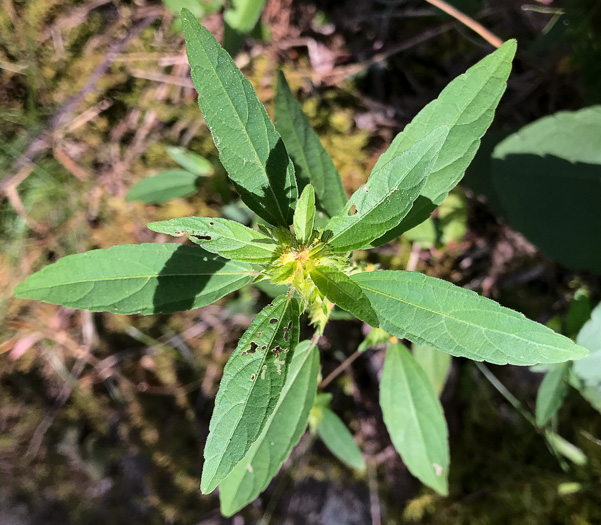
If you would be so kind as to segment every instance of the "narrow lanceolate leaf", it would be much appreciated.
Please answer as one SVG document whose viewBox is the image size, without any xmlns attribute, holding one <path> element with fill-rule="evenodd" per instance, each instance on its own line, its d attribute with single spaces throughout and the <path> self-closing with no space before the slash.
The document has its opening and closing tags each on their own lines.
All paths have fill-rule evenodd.
<svg viewBox="0 0 601 525">
<path fill-rule="evenodd" d="M 310 272 L 311 278 L 321 293 L 328 299 L 361 320 L 372 326 L 377 327 L 379 326 L 378 318 L 367 297 L 363 292 L 360 286 L 355 283 L 345 274 L 337 269 L 325 266 L 318 266 Z"/>
<path fill-rule="evenodd" d="M 426 375 L 404 345 L 397 343 L 387 348 L 380 388 L 380 400 L 384 421 L 394 446 L 410 472 L 422 482 L 445 496 L 448 492 L 447 480 L 450 460 L 449 456 L 448 431 L 441 404 Z"/>
<path fill-rule="evenodd" d="M 537 425 L 541 427 L 545 426 L 557 412 L 561 406 L 567 394 L 567 380 L 570 367 L 568 363 L 561 363 L 551 368 L 546 374 L 539 388 L 536 401 L 536 408 L 535 412 Z"/>
<path fill-rule="evenodd" d="M 72 308 L 127 314 L 139 313 L 143 314 L 166 313 L 197 308 L 210 304 L 230 292 L 239 289 L 251 280 L 251 266 L 245 263 L 228 261 L 200 248 L 175 244 L 143 244 L 115 246 L 65 257 L 30 276 L 16 288 L 14 294 L 19 297 L 39 300 Z"/>
<path fill-rule="evenodd" d="M 175 162 L 176 162 L 183 168 L 199 176 L 205 176 L 211 174 L 213 171 L 213 166 L 208 160 L 201 156 L 180 147 L 171 146 L 166 148 L 167 152 Z"/>
<path fill-rule="evenodd" d="M 210 431 L 204 451 L 205 461 L 202 474 L 201 489 L 202 493 L 210 493 L 229 475 L 260 435 L 277 403 L 285 383 L 291 352 L 298 343 L 299 331 L 299 307 L 296 300 L 283 295 L 277 298 L 257 315 L 249 328 L 243 335 L 237 347 L 225 367 L 210 424 Z"/>
<path fill-rule="evenodd" d="M 448 354 L 440 351 L 428 345 L 413 345 L 412 349 L 414 358 L 425 372 L 438 396 L 442 393 L 451 368 L 452 357 Z"/>
<path fill-rule="evenodd" d="M 220 154 L 220 159 L 244 202 L 261 217 L 272 224 L 286 226 L 292 224 L 293 212 L 298 194 L 293 165 L 287 154 L 285 146 L 249 82 L 242 74 L 229 55 L 218 43 L 208 30 L 200 25 L 194 16 L 187 10 L 182 10 L 182 19 L 186 41 L 186 48 L 194 83 L 199 95 L 198 102 Z"/>
<path fill-rule="evenodd" d="M 425 186 L 410 212 L 398 226 L 373 242 L 371 246 L 377 246 L 395 238 L 427 219 L 433 210 L 445 199 L 449 192 L 461 179 L 479 147 L 480 140 L 493 120 L 495 110 L 505 89 L 517 43 L 513 40 L 505 43 L 497 50 L 472 67 L 464 74 L 453 80 L 440 94 L 438 98 L 423 108 L 413 120 L 394 140 L 390 147 L 380 158 L 373 171 L 382 170 L 399 155 L 406 151 L 437 127 L 445 125 L 451 129 Z"/>
<path fill-rule="evenodd" d="M 383 233 L 397 226 L 409 211 L 424 186 L 448 133 L 448 127 L 439 127 L 414 146 L 396 157 L 381 169 L 373 171 L 366 184 L 362 186 L 353 194 L 342 212 L 331 219 L 325 227 L 325 238 L 330 248 L 335 251 L 344 252 L 364 247 Z"/>
<path fill-rule="evenodd" d="M 306 185 L 297 203 L 293 221 L 296 238 L 300 243 L 305 244 L 311 239 L 314 227 L 315 211 L 315 192 L 312 185 Z"/>
<path fill-rule="evenodd" d="M 149 204 L 161 204 L 173 199 L 187 197 L 197 192 L 199 181 L 199 177 L 195 174 L 184 170 L 176 169 L 172 169 L 143 179 L 131 188 L 126 197 L 126 201 L 140 201 Z"/>
<path fill-rule="evenodd" d="M 286 381 L 277 404 L 260 435 L 231 473 L 219 486 L 220 493 L 221 511 L 225 516 L 230 516 L 254 500 L 267 486 L 269 482 L 276 474 L 306 429 L 309 413 L 314 402 L 319 371 L 319 353 L 316 346 L 311 346 L 310 341 L 303 341 L 295 350 L 290 364 Z"/>
<path fill-rule="evenodd" d="M 320 407 L 319 409 L 321 419 L 317 428 L 317 432 L 324 443 L 335 456 L 342 461 L 353 468 L 363 471 L 366 467 L 364 458 L 352 435 L 339 417 L 327 407 Z"/>
<path fill-rule="evenodd" d="M 287 150 L 295 165 L 300 190 L 310 183 L 314 186 L 319 209 L 329 217 L 336 215 L 342 210 L 347 200 L 340 176 L 337 171 L 330 156 L 323 147 L 319 138 L 312 128 L 300 105 L 292 93 L 282 72 L 279 71 L 275 102 L 275 121 L 276 127 L 282 137 Z"/>
<path fill-rule="evenodd" d="M 567 338 L 513 310 L 503 307 L 496 302 L 442 280 L 414 272 L 400 271 L 378 271 L 351 275 L 352 280 L 361 286 L 378 316 L 382 328 L 399 338 L 406 338 L 416 344 L 428 344 L 437 349 L 453 355 L 498 364 L 530 365 L 540 363 L 558 363 L 587 355 L 587 351 Z"/>
<path fill-rule="evenodd" d="M 234 221 L 219 218 L 197 217 L 188 217 L 156 222 L 148 224 L 148 228 L 154 231 L 175 236 L 188 235 L 191 240 L 209 251 L 230 259 L 255 263 L 264 263 L 272 260 L 277 246 L 274 240 L 264 234 L 254 230 Z"/>
</svg>

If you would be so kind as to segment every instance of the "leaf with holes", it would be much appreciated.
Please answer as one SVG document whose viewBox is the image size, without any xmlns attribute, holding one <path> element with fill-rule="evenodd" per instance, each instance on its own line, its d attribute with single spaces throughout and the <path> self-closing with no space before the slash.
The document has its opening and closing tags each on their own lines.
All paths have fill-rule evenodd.
<svg viewBox="0 0 601 525">
<path fill-rule="evenodd" d="M 188 217 L 149 223 L 148 228 L 156 232 L 169 234 L 175 236 L 188 235 L 191 240 L 209 251 L 230 259 L 255 263 L 266 263 L 273 259 L 277 245 L 273 239 L 264 234 L 254 230 L 234 221 L 219 218 L 201 217 Z"/>
<path fill-rule="evenodd" d="M 210 424 L 210 431 L 204 451 L 205 462 L 203 468 L 201 483 L 201 491 L 206 494 L 212 492 L 232 471 L 261 433 L 277 403 L 285 383 L 289 362 L 299 337 L 299 307 L 297 299 L 280 296 L 258 314 L 242 337 L 237 347 L 225 367 Z"/>
<path fill-rule="evenodd" d="M 194 84 L 198 92 L 198 102 L 219 152 L 220 159 L 244 202 L 261 217 L 273 225 L 291 225 L 298 192 L 293 165 L 287 154 L 285 146 L 249 82 L 242 74 L 230 56 L 218 43 L 208 30 L 200 25 L 192 13 L 184 9 L 181 14 L 186 41 L 186 48 Z"/>
</svg>

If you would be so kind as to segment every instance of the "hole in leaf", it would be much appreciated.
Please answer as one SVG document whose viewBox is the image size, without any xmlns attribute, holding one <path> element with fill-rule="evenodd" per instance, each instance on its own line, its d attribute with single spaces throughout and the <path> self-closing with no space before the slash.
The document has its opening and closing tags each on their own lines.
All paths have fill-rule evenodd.
<svg viewBox="0 0 601 525">
<path fill-rule="evenodd" d="M 212 237 L 207 235 L 203 236 L 202 235 L 198 235 L 194 237 L 196 237 L 201 240 L 205 240 L 209 241 L 212 240 Z"/>
<path fill-rule="evenodd" d="M 261 348 L 262 350 L 266 350 L 267 349 L 267 345 L 263 345 Z"/>
<path fill-rule="evenodd" d="M 212 221 L 210 221 L 209 224 L 210 226 L 214 226 L 214 222 Z"/>
<path fill-rule="evenodd" d="M 288 341 L 289 335 L 290 330 L 292 325 L 292 321 L 290 321 L 286 327 L 284 329 L 284 337 L 285 341 Z"/>
<path fill-rule="evenodd" d="M 249 349 L 245 350 L 241 355 L 244 356 L 246 355 L 255 353 L 258 347 L 258 344 L 253 341 L 251 341 Z"/>
<path fill-rule="evenodd" d="M 270 324 L 274 324 L 278 322 L 278 319 L 276 318 L 271 318 L 269 321 Z"/>
<path fill-rule="evenodd" d="M 254 381 L 256 378 L 256 374 L 251 374 L 251 381 Z"/>
<path fill-rule="evenodd" d="M 357 209 L 356 205 L 352 204 L 349 210 L 349 216 L 353 216 L 357 213 Z"/>
</svg>

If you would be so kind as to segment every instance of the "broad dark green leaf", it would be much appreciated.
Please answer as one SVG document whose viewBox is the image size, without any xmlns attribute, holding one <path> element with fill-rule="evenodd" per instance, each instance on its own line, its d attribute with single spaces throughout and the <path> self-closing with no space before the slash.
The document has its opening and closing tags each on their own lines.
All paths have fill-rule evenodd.
<svg viewBox="0 0 601 525">
<path fill-rule="evenodd" d="M 560 408 L 567 394 L 567 380 L 570 367 L 568 363 L 561 363 L 550 368 L 546 374 L 539 388 L 536 401 L 536 408 L 535 412 L 537 425 L 541 427 L 545 426 L 557 412 Z"/>
<path fill-rule="evenodd" d="M 335 216 L 326 224 L 324 237 L 332 251 L 345 252 L 364 247 L 390 229 L 396 227 L 409 211 L 425 184 L 448 134 L 448 127 L 439 127 L 408 150 L 398 155 L 380 169 L 374 169 L 366 184 L 362 186 L 354 193 L 341 213 Z"/>
<path fill-rule="evenodd" d="M 524 315 L 504 307 L 493 301 L 445 281 L 418 273 L 403 271 L 377 271 L 352 275 L 351 279 L 361 286 L 378 316 L 382 328 L 399 338 L 406 338 L 416 344 L 426 344 L 455 356 L 465 357 L 478 361 L 486 361 L 496 364 L 530 365 L 540 363 L 556 363 L 578 358 L 587 355 L 587 351 L 567 338 L 538 323 L 527 319 Z"/>
<path fill-rule="evenodd" d="M 167 153 L 171 156 L 173 160 L 179 164 L 183 168 L 199 176 L 210 175 L 213 171 L 213 167 L 211 163 L 203 157 L 185 149 L 180 147 L 175 147 L 171 146 L 166 148 Z"/>
<path fill-rule="evenodd" d="M 482 137 L 493 120 L 495 110 L 505 89 L 516 47 L 516 40 L 510 40 L 447 85 L 438 98 L 423 108 L 413 120 L 394 140 L 390 147 L 379 159 L 373 171 L 380 170 L 436 128 L 443 125 L 449 126 L 450 130 L 448 136 L 426 184 L 411 210 L 398 226 L 376 240 L 370 245 L 377 246 L 393 239 L 427 219 L 435 208 L 443 202 L 449 192 L 461 179 L 466 169 L 475 155 Z"/>
<path fill-rule="evenodd" d="M 123 245 L 68 256 L 30 276 L 14 290 L 15 296 L 39 300 L 72 308 L 127 314 L 139 313 L 143 314 L 166 313 L 197 308 L 210 304 L 230 292 L 239 289 L 251 280 L 251 266 L 245 263 L 228 261 L 200 248 L 175 244 L 143 244 L 139 245 Z"/>
<path fill-rule="evenodd" d="M 451 367 L 452 358 L 448 353 L 442 352 L 428 345 L 413 345 L 412 349 L 414 358 L 425 372 L 435 391 L 438 396 L 442 393 Z"/>
<path fill-rule="evenodd" d="M 249 81 L 245 78 L 229 55 L 218 43 L 208 30 L 200 25 L 194 16 L 187 10 L 182 10 L 182 17 L 188 57 L 194 83 L 199 95 L 198 102 L 220 154 L 220 159 L 244 202 L 261 217 L 272 224 L 287 226 L 291 224 L 298 191 L 292 162 L 288 157 L 285 146 L 270 120 L 263 105 L 259 101 Z"/>
<path fill-rule="evenodd" d="M 444 495 L 448 493 L 447 479 L 450 461 L 448 439 L 448 431 L 441 404 L 427 376 L 404 345 L 398 343 L 392 345 L 387 349 L 380 387 L 380 402 L 384 420 L 393 444 L 411 473 L 425 484 Z"/>
<path fill-rule="evenodd" d="M 173 169 L 143 179 L 132 187 L 126 196 L 126 201 L 140 201 L 149 204 L 161 204 L 173 199 L 187 197 L 193 194 L 197 191 L 200 180 L 198 175 L 185 170 Z"/>
<path fill-rule="evenodd" d="M 315 192 L 312 185 L 306 185 L 298 201 L 293 220 L 295 234 L 298 241 L 302 244 L 308 243 L 311 239 L 313 232 L 316 208 L 315 210 Z"/>
<path fill-rule="evenodd" d="M 319 436 L 330 451 L 339 459 L 351 467 L 361 471 L 365 470 L 366 467 L 364 458 L 352 435 L 340 418 L 327 407 L 318 407 L 320 421 L 317 428 Z"/>
<path fill-rule="evenodd" d="M 285 384 L 289 362 L 299 337 L 299 306 L 296 300 L 283 295 L 277 298 L 257 315 L 249 328 L 243 335 L 225 367 L 210 424 L 210 431 L 204 451 L 205 460 L 201 481 L 201 491 L 206 494 L 211 492 L 229 475 L 260 435 L 275 407 Z"/>
<path fill-rule="evenodd" d="M 310 183 L 314 186 L 316 192 L 318 208 L 331 218 L 342 210 L 347 200 L 340 176 L 337 171 L 330 156 L 323 147 L 319 138 L 312 128 L 300 105 L 292 93 L 283 73 L 279 71 L 275 102 L 275 121 L 276 127 L 282 137 L 287 150 L 295 165 L 300 190 Z"/>
<path fill-rule="evenodd" d="M 254 500 L 267 486 L 269 482 L 276 474 L 306 429 L 308 417 L 315 398 L 319 368 L 319 352 L 316 346 L 311 346 L 310 341 L 303 341 L 295 350 L 289 367 L 287 379 L 279 399 L 261 434 L 252 445 L 245 456 L 236 466 L 231 473 L 219 486 L 220 493 L 221 511 L 225 516 L 230 516 Z"/>
<path fill-rule="evenodd" d="M 277 246 L 274 240 L 259 232 L 251 229 L 239 223 L 225 219 L 204 217 L 188 217 L 156 222 L 148 224 L 148 228 L 154 231 L 176 236 L 188 235 L 191 240 L 209 251 L 230 259 L 255 263 L 264 263 L 272 260 Z"/>
<path fill-rule="evenodd" d="M 374 327 L 378 327 L 379 323 L 378 318 L 367 297 L 363 292 L 360 286 L 355 283 L 344 273 L 331 267 L 325 266 L 318 266 L 309 273 L 311 278 L 321 293 L 327 298 L 341 308 L 352 314 L 359 319 Z"/>
</svg>

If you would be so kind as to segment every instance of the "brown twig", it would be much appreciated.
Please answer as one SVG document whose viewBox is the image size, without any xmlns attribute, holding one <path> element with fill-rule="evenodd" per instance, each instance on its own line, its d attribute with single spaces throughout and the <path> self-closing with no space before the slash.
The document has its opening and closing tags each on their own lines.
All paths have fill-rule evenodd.
<svg viewBox="0 0 601 525">
<path fill-rule="evenodd" d="M 361 351 L 357 350 L 343 362 L 321 382 L 319 386 L 320 389 L 323 389 L 328 386 L 331 382 L 348 368 L 362 353 Z"/>
<path fill-rule="evenodd" d="M 424 0 L 427 2 L 448 14 L 479 35 L 488 42 L 495 47 L 498 48 L 503 44 L 503 41 L 493 33 L 478 22 L 473 19 L 449 4 L 443 0 Z"/>
</svg>

